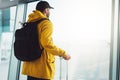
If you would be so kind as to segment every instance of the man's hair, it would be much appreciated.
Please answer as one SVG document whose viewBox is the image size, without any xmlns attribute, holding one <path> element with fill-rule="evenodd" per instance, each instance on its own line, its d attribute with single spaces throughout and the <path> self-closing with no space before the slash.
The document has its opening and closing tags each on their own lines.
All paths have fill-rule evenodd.
<svg viewBox="0 0 120 80">
<path fill-rule="evenodd" d="M 41 1 L 39 2 L 38 2 L 36 6 L 36 10 L 38 10 L 42 12 L 47 8 L 53 9 L 53 7 L 51 7 L 47 1 Z"/>
</svg>

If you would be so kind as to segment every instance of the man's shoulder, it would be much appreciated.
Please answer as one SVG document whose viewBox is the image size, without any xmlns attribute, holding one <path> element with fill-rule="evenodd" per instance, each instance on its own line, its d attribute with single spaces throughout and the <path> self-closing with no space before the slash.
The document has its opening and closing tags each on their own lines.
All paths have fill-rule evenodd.
<svg viewBox="0 0 120 80">
<path fill-rule="evenodd" d="M 42 24 L 47 25 L 51 26 L 50 25 L 52 26 L 53 25 L 51 21 L 48 19 L 47 19 L 43 21 Z"/>
</svg>

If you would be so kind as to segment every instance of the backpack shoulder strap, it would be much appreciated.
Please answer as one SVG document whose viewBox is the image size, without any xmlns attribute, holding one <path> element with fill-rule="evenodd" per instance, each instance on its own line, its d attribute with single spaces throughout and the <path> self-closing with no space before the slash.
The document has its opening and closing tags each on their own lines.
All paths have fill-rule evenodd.
<svg viewBox="0 0 120 80">
<path fill-rule="evenodd" d="M 40 19 L 36 21 L 35 20 L 35 24 L 37 24 L 37 25 L 43 21 L 46 20 L 50 20 L 47 18 L 43 18 L 41 19 Z M 42 50 L 43 52 L 44 49 L 41 44 L 41 41 L 40 43 L 40 47 Z"/>
</svg>

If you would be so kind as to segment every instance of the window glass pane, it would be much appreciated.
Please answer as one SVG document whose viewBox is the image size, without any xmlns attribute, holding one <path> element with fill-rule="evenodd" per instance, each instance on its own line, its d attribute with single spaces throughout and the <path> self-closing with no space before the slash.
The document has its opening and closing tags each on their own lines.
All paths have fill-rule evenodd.
<svg viewBox="0 0 120 80">
<path fill-rule="evenodd" d="M 71 54 L 72 58 L 68 63 L 68 80 L 109 80 L 109 70 L 110 56 L 111 36 L 111 1 L 113 0 L 58 0 L 56 1 L 46 0 L 50 2 L 55 9 L 53 10 L 51 10 L 51 15 L 50 17 L 54 24 L 54 40 L 56 43 L 58 45 L 63 48 L 70 54 Z M 63 68 L 62 69 L 61 77 L 62 80 L 66 80 L 67 73 L 65 68 L 67 65 L 67 64 L 63 59 L 62 64 Z"/>
<path fill-rule="evenodd" d="M 10 27 L 9 24 L 10 26 L 10 8 L 6 8 L 8 9 L 3 9 L 2 12 L 2 24 L 3 28 L 2 31 L 4 32 L 8 32 Z"/>
<path fill-rule="evenodd" d="M 11 16 L 11 14 L 15 14 L 16 10 L 16 7 L 11 7 L 6 9 L 0 10 L 0 80 L 7 80 L 8 74 L 9 64 L 11 52 L 11 46 L 12 42 L 13 30 L 11 29 L 10 31 L 10 28 L 12 28 L 14 23 L 15 17 L 16 16 Z M 4 29 L 5 29 L 4 26 L 7 25 L 6 30 L 5 32 Z M 3 17 L 4 15 L 4 19 Z"/>
</svg>

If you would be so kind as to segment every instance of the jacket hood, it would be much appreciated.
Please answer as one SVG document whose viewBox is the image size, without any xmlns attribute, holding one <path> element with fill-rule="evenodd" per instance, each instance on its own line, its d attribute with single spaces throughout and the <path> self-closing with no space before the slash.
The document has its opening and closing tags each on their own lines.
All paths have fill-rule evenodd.
<svg viewBox="0 0 120 80">
<path fill-rule="evenodd" d="M 33 13 L 29 14 L 28 18 L 28 22 L 30 22 L 43 18 L 48 18 L 44 15 L 42 14 L 44 13 L 39 12 L 41 11 L 35 10 L 34 9 Z"/>
</svg>

